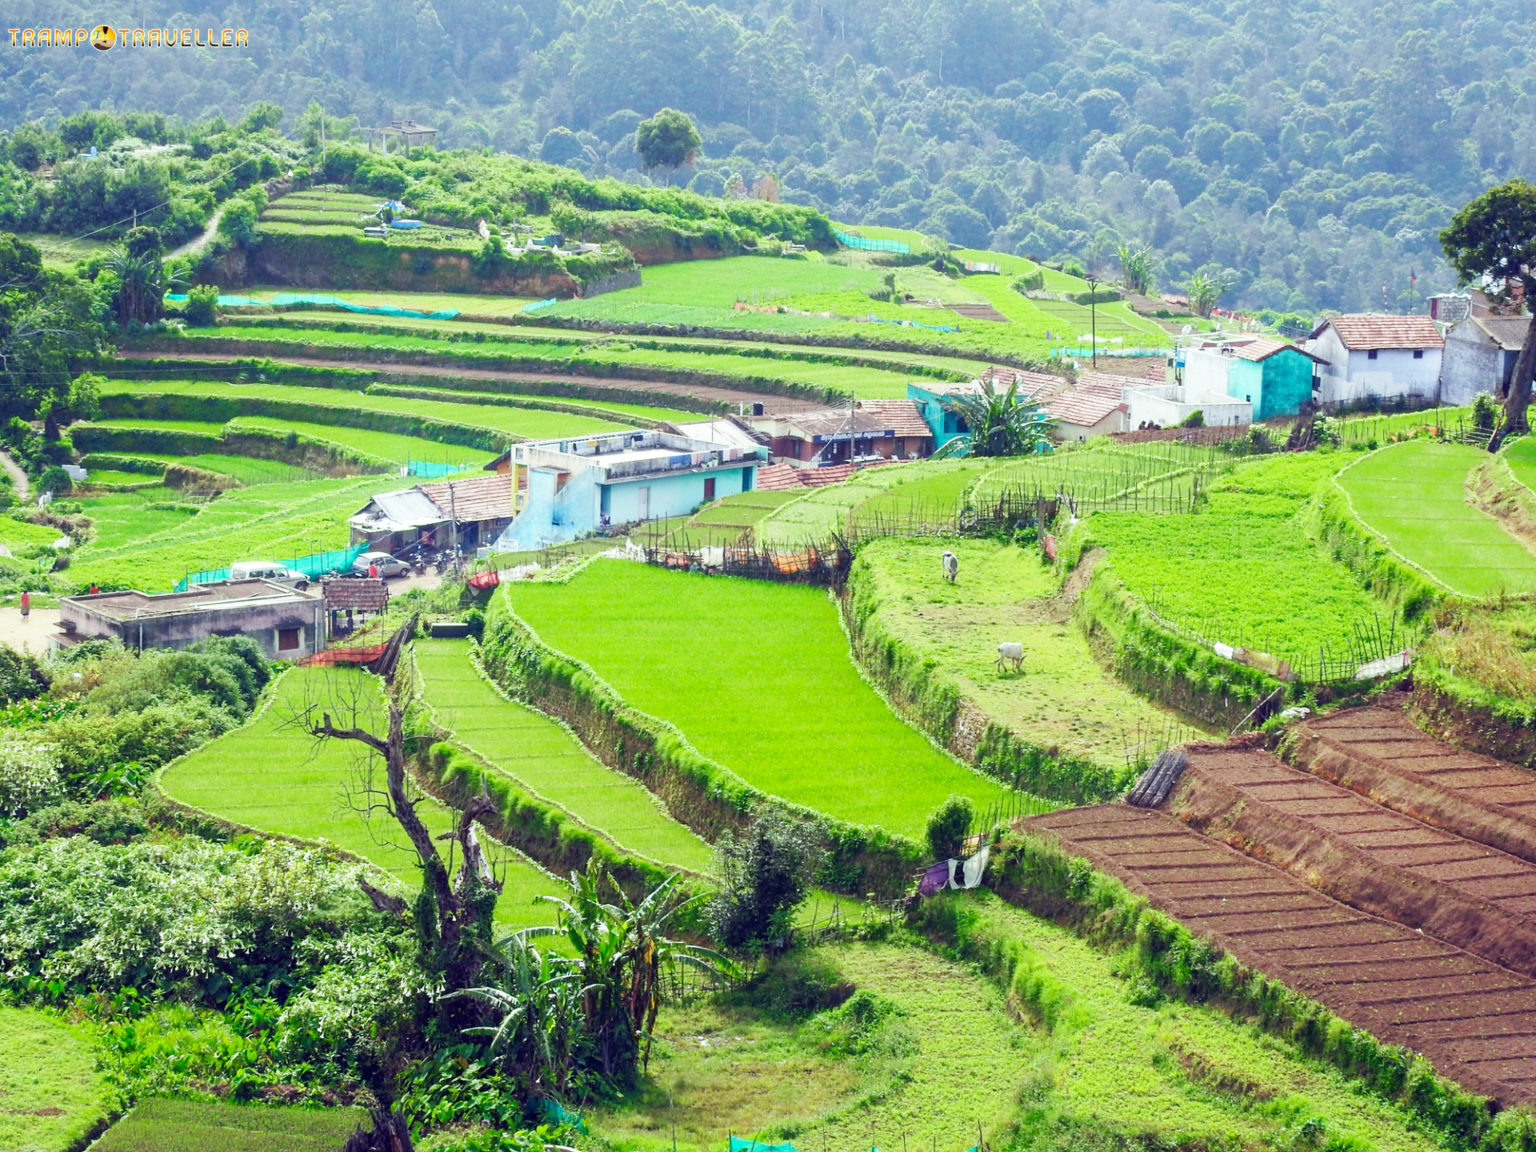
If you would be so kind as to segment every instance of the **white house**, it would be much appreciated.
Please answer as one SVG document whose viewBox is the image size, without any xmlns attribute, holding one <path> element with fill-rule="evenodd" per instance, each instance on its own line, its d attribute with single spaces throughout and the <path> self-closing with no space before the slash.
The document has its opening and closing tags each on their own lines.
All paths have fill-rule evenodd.
<svg viewBox="0 0 1536 1152">
<path fill-rule="evenodd" d="M 1081 441 L 1093 436 L 1127 431 L 1128 410 L 1123 388 L 1104 384 L 1095 384 L 1088 387 L 1060 393 L 1046 401 L 1045 409 L 1055 424 L 1057 438 L 1062 441 Z"/>
<path fill-rule="evenodd" d="M 1325 319 L 1313 332 L 1306 349 L 1320 361 L 1319 400 L 1324 406 L 1340 406 L 1396 397 L 1416 397 L 1432 402 L 1438 394 L 1444 340 L 1438 327 L 1428 315 L 1357 314 Z"/>
</svg>

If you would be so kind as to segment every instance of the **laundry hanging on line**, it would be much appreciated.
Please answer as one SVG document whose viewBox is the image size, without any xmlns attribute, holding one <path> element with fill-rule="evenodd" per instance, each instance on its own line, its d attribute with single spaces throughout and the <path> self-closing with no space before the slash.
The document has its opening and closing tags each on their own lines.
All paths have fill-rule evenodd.
<svg viewBox="0 0 1536 1152">
<path fill-rule="evenodd" d="M 931 865 L 920 874 L 918 884 L 918 895 L 926 897 L 944 889 L 972 889 L 980 884 L 989 857 L 990 845 L 984 845 L 977 853 L 964 860 L 950 858 Z"/>
</svg>

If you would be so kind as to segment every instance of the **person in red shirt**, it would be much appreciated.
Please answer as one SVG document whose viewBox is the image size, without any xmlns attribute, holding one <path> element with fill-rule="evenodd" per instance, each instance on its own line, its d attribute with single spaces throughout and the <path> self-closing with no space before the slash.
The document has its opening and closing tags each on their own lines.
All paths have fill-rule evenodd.
<svg viewBox="0 0 1536 1152">
<path fill-rule="evenodd" d="M 21 593 L 20 600 L 20 611 L 21 615 L 24 619 L 28 617 L 30 612 L 30 592 L 25 590 Z"/>
<path fill-rule="evenodd" d="M 368 575 L 370 579 L 377 579 L 379 576 L 379 571 L 377 565 L 371 562 L 368 571 Z"/>
</svg>

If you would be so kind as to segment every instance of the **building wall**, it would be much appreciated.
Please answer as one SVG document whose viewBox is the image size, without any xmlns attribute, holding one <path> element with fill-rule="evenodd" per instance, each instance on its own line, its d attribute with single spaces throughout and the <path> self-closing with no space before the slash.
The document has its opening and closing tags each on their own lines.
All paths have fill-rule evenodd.
<svg viewBox="0 0 1536 1152">
<path fill-rule="evenodd" d="M 909 383 L 906 396 L 916 403 L 924 421 L 928 426 L 933 435 L 932 450 L 936 451 L 950 440 L 965 433 L 963 422 L 953 413 L 945 409 L 939 395 L 919 385 Z"/>
<path fill-rule="evenodd" d="M 1315 365 L 1313 360 L 1298 349 L 1287 349 L 1276 353 L 1258 364 L 1262 381 L 1262 402 L 1254 414 L 1254 419 L 1261 420 L 1279 416 L 1295 416 L 1312 399 Z"/>
<path fill-rule="evenodd" d="M 1184 374 L 1183 379 L 1184 387 L 1196 394 L 1216 393 L 1230 395 L 1230 377 L 1234 357 L 1214 351 L 1192 348 L 1185 352 Z"/>
<path fill-rule="evenodd" d="M 1326 405 L 1338 405 L 1405 396 L 1414 396 L 1432 399 L 1438 394 L 1442 356 L 1439 348 L 1423 349 L 1421 357 L 1415 358 L 1411 349 L 1382 349 L 1373 360 L 1367 351 L 1350 351 L 1344 348 L 1330 325 L 1313 345 L 1312 351 L 1329 363 L 1320 378 L 1320 399 Z"/>
<path fill-rule="evenodd" d="M 608 515 L 610 524 L 623 524 L 647 518 L 652 519 L 688 515 L 705 502 L 705 480 L 715 479 L 715 500 L 751 489 L 755 468 L 736 464 L 732 466 L 700 472 L 642 477 L 600 486 L 602 494 L 600 512 Z M 649 489 L 648 510 L 642 513 L 641 488 Z"/>
<path fill-rule="evenodd" d="M 115 639 L 134 651 L 155 648 L 183 649 L 217 634 L 241 634 L 254 640 L 269 659 L 297 660 L 326 648 L 326 616 L 323 599 L 317 596 L 311 600 L 269 605 L 235 606 L 222 610 L 207 610 L 135 620 L 118 620 L 91 612 L 87 604 L 61 600 L 61 622 L 73 622 L 77 639 Z M 285 630 L 297 631 L 297 648 L 280 649 L 280 633 Z"/>
<path fill-rule="evenodd" d="M 1447 333 L 1441 375 L 1440 402 L 1447 405 L 1470 405 L 1478 392 L 1496 393 L 1503 383 L 1511 374 L 1517 353 L 1507 353 L 1469 319 L 1458 324 Z"/>
</svg>

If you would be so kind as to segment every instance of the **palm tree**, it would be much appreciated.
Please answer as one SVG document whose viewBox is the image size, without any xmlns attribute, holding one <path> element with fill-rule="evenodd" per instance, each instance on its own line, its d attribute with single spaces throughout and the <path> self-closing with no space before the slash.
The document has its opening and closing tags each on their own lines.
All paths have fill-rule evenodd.
<svg viewBox="0 0 1536 1152">
<path fill-rule="evenodd" d="M 942 401 L 946 408 L 960 417 L 969 431 L 945 443 L 934 455 L 940 458 L 962 456 L 993 457 L 1021 455 L 1036 451 L 1039 443 L 1048 442 L 1053 426 L 1042 406 L 1031 399 L 1018 397 L 1018 378 L 1013 380 L 1006 392 L 1000 393 L 995 388 L 993 373 L 989 371 L 981 380 L 979 392 L 954 395 Z"/>
<path fill-rule="evenodd" d="M 629 1081 L 648 1061 L 655 1022 L 664 998 L 661 976 L 666 967 L 677 964 L 719 974 L 735 975 L 735 965 L 719 952 L 671 938 L 666 933 L 680 915 L 706 897 L 681 894 L 676 873 L 637 901 L 631 900 L 594 857 L 585 872 L 570 874 L 568 897 L 539 896 L 557 909 L 557 925 L 528 928 L 502 941 L 507 987 L 473 988 L 464 992 L 501 1012 L 501 1024 L 468 1031 L 493 1036 L 493 1047 L 550 1072 L 552 1060 L 565 1064 L 567 1070 L 552 1072 L 549 1079 L 563 1087 L 578 1043 L 572 1022 L 579 1018 L 582 1035 L 601 1075 L 612 1082 Z M 532 948 L 530 940 L 563 936 L 575 954 L 571 958 L 545 957 Z"/>
<path fill-rule="evenodd" d="M 160 318 L 163 313 L 163 302 L 166 291 L 181 284 L 182 278 L 178 273 L 168 270 L 156 251 L 136 251 L 126 248 L 112 248 L 103 266 L 114 274 L 120 282 L 115 305 L 121 323 L 149 323 Z"/>
</svg>

